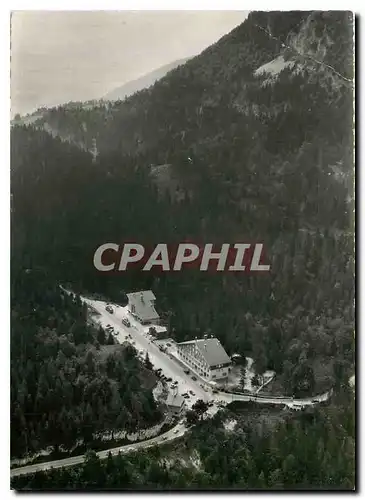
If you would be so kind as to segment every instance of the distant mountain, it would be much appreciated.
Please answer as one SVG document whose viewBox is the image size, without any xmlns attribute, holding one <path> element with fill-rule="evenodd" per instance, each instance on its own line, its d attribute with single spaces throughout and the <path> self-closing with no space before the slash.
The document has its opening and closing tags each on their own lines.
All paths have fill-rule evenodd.
<svg viewBox="0 0 365 500">
<path fill-rule="evenodd" d="M 113 101 L 114 100 L 122 100 L 131 95 L 141 90 L 149 87 L 155 83 L 158 80 L 166 75 L 170 71 L 181 65 L 185 64 L 189 58 L 185 58 L 183 59 L 177 60 L 161 67 L 135 80 L 129 82 L 111 91 L 105 95 L 104 99 Z"/>
</svg>

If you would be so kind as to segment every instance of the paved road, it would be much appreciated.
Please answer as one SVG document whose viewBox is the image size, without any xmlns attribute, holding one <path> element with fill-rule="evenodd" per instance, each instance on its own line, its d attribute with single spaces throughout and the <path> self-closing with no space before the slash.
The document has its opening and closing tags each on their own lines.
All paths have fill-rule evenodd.
<svg viewBox="0 0 365 500">
<path fill-rule="evenodd" d="M 165 433 L 151 439 L 137 443 L 131 444 L 97 452 L 97 455 L 102 459 L 107 458 L 108 454 L 116 455 L 119 453 L 126 453 L 137 450 L 141 448 L 146 448 L 171 441 L 182 436 L 187 430 L 185 426 L 181 423 L 180 423 Z M 21 475 L 30 474 L 44 470 L 73 466 L 84 462 L 84 455 L 78 455 L 80 456 L 71 457 L 63 459 L 26 466 L 14 469 L 11 469 L 11 477 L 15 477 Z"/>
<path fill-rule="evenodd" d="M 198 381 L 194 381 L 191 377 L 185 374 L 183 368 L 171 358 L 168 354 L 161 351 L 148 337 L 148 327 L 143 326 L 136 321 L 132 316 L 128 315 L 126 308 L 113 306 L 114 313 L 112 314 L 105 310 L 105 302 L 87 299 L 83 299 L 86 303 L 94 308 L 100 315 L 97 320 L 105 327 L 108 324 L 113 327 L 117 335 L 115 336 L 120 343 L 127 339 L 127 334 L 131 335 L 132 339 L 135 343 L 134 347 L 139 351 L 143 351 L 143 357 L 147 351 L 149 358 L 155 369 L 161 368 L 164 375 L 174 381 L 178 381 L 178 394 L 183 394 L 189 391 L 193 391 L 195 395 L 191 395 L 186 401 L 188 407 L 192 406 L 199 398 L 205 401 L 211 400 L 211 396 L 205 391 L 201 387 Z M 130 322 L 132 327 L 127 327 L 121 322 L 126 316 Z"/>
<path fill-rule="evenodd" d="M 196 400 L 213 401 L 214 405 L 208 409 L 208 415 L 212 415 L 219 410 L 219 404 L 227 404 L 233 401 L 256 401 L 260 403 L 284 404 L 290 407 L 310 406 L 326 400 L 331 396 L 331 391 L 319 396 L 301 399 L 294 399 L 287 397 L 278 398 L 250 395 L 230 394 L 222 392 L 215 393 L 210 389 L 204 390 L 197 381 L 192 380 L 190 376 L 185 374 L 182 367 L 167 354 L 160 351 L 158 347 L 148 338 L 148 328 L 141 325 L 128 315 L 126 308 L 113 305 L 114 313 L 111 314 L 105 310 L 106 302 L 82 298 L 86 303 L 94 308 L 100 315 L 97 320 L 104 326 L 111 325 L 115 330 L 117 339 L 121 342 L 127 339 L 127 334 L 131 336 L 137 350 L 144 353 L 148 351 L 149 357 L 155 369 L 160 368 L 166 376 L 178 381 L 178 392 L 181 394 L 188 391 L 193 391 L 195 395 L 186 400 L 187 406 L 191 407 Z M 180 423 L 169 431 L 154 438 L 136 443 L 101 451 L 96 454 L 101 458 L 106 458 L 110 452 L 113 456 L 120 452 L 125 453 L 170 441 L 183 435 L 187 430 L 184 424 Z M 42 470 L 72 466 L 84 462 L 84 454 L 74 457 L 11 469 L 11 477 L 32 473 Z M 132 327 L 127 327 L 121 322 L 127 315 Z"/>
</svg>

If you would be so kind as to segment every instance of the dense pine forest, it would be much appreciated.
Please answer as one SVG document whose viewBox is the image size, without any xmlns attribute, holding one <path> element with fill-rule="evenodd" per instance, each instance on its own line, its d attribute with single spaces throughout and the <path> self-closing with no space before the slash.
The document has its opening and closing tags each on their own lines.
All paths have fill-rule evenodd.
<svg viewBox="0 0 365 500">
<path fill-rule="evenodd" d="M 275 370 L 281 393 L 307 396 L 333 388 L 342 395 L 338 404 L 261 431 L 250 427 L 238 436 L 224 437 L 218 420 L 198 427 L 186 441 L 187 450 L 199 449 L 203 470 L 152 461 L 151 452 L 101 461 L 91 454 L 84 466 L 15 480 L 16 488 L 58 487 L 147 488 L 223 487 L 262 488 L 351 487 L 354 482 L 354 413 L 344 389 L 354 370 L 354 209 L 352 112 L 353 106 L 352 14 L 344 12 L 252 12 L 245 22 L 198 56 L 174 70 L 150 87 L 122 101 L 101 104 L 91 109 L 79 103 L 43 110 L 31 125 L 14 125 L 11 132 L 12 256 L 12 453 L 16 456 L 48 446 L 70 445 L 81 436 L 88 441 L 93 432 L 139 423 L 143 427 L 161 419 L 149 386 L 140 382 L 144 371 L 129 348 L 104 358 L 99 351 L 114 340 L 88 324 L 86 312 L 78 298 L 62 294 L 57 284 L 65 284 L 77 293 L 97 293 L 123 304 L 129 291 L 152 288 L 157 298 L 157 309 L 167 321 L 171 336 L 180 341 L 211 333 L 219 337 L 227 352 L 253 357 L 257 371 Z M 263 275 L 201 273 L 193 270 L 176 274 L 127 272 L 122 275 L 104 275 L 93 268 L 93 254 L 101 243 L 134 241 L 150 246 L 161 242 L 175 243 L 187 240 L 201 242 L 263 242 L 272 271 Z M 271 62 L 285 65 L 282 71 L 265 72 L 260 69 Z M 89 149 L 96 138 L 99 155 L 93 163 Z"/>
<path fill-rule="evenodd" d="M 86 307 L 77 296 L 70 296 L 51 284 L 43 272 L 29 269 L 13 281 L 12 294 L 11 431 L 11 455 L 17 457 L 51 448 L 57 452 L 61 446 L 65 450 L 72 450 L 76 443 L 91 444 L 95 433 L 109 430 L 132 429 L 151 426 L 162 419 L 162 413 L 156 406 L 152 393 L 154 375 L 141 365 L 132 346 L 115 345 L 113 335 L 90 324 Z"/>
<path fill-rule="evenodd" d="M 135 490 L 236 489 L 273 490 L 302 489 L 351 490 L 355 482 L 355 465 L 354 448 L 355 432 L 353 419 L 354 405 L 353 395 L 341 393 L 340 401 L 319 409 L 307 410 L 294 418 L 282 418 L 275 423 L 256 415 L 256 422 L 245 417 L 241 426 L 232 433 L 224 429 L 224 419 L 242 416 L 242 409 L 227 409 L 210 420 L 198 424 L 189 436 L 173 445 L 128 455 L 110 456 L 102 462 L 93 452 L 88 452 L 84 465 L 65 469 L 42 472 L 12 479 L 12 486 L 17 489 L 63 490 L 118 489 Z M 248 408 L 250 415 L 254 415 L 254 408 Z"/>
</svg>

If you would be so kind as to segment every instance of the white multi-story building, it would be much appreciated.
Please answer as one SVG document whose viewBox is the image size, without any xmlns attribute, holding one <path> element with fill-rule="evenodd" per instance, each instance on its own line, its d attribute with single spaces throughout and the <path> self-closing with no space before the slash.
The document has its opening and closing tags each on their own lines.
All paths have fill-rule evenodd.
<svg viewBox="0 0 365 500">
<path fill-rule="evenodd" d="M 213 337 L 208 338 L 206 334 L 203 339 L 197 339 L 180 343 L 177 344 L 177 351 L 180 358 L 185 364 L 201 376 L 208 380 L 220 380 L 228 377 L 232 365 L 231 360 L 218 339 Z"/>
</svg>

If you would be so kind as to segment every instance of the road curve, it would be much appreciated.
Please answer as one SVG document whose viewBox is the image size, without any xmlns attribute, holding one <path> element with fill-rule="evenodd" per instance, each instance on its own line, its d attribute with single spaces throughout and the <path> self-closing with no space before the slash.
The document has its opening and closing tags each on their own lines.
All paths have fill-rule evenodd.
<svg viewBox="0 0 365 500">
<path fill-rule="evenodd" d="M 180 382 L 179 392 L 193 387 L 195 393 L 189 402 L 189 407 L 198 399 L 226 404 L 235 401 L 254 401 L 261 404 L 284 404 L 289 407 L 296 406 L 301 407 L 313 405 L 327 400 L 331 396 L 332 391 L 311 398 L 295 399 L 288 397 L 270 397 L 221 392 L 205 391 L 198 384 L 185 374 L 182 368 L 154 345 L 146 339 L 142 332 L 138 330 L 137 324 L 129 328 L 125 328 L 117 314 L 110 314 L 105 312 L 105 303 L 101 301 L 95 301 L 82 297 L 83 301 L 92 306 L 100 313 L 107 316 L 107 320 L 122 332 L 129 333 L 140 347 L 149 352 L 150 358 L 154 365 L 162 368 Z M 113 455 L 130 452 L 171 441 L 185 434 L 188 428 L 181 422 L 165 433 L 150 439 L 101 451 L 96 453 L 99 458 L 103 459 L 107 457 L 109 453 Z M 78 456 L 20 467 L 11 469 L 11 477 L 57 468 L 73 466 L 82 463 L 85 455 Z M 209 408 L 207 413 L 211 415 L 215 413 L 219 407 Z"/>
<path fill-rule="evenodd" d="M 159 444 L 171 441 L 180 437 L 186 433 L 187 429 L 181 422 L 168 431 L 156 437 L 143 441 L 113 448 L 101 451 L 96 453 L 99 458 L 103 459 L 107 458 L 108 454 L 116 455 L 120 453 L 125 453 L 133 451 L 136 451 L 141 448 L 147 448 Z M 20 475 L 30 474 L 55 468 L 62 468 L 76 465 L 84 462 L 85 455 L 78 455 L 78 456 L 30 465 L 11 469 L 11 477 L 16 477 Z"/>
</svg>

